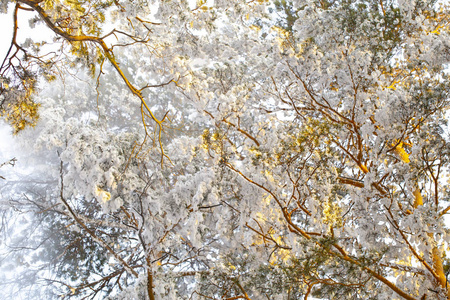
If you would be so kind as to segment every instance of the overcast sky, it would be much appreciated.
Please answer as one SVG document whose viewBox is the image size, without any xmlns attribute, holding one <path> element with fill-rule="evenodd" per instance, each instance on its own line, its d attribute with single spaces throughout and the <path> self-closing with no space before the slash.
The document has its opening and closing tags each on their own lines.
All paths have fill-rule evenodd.
<svg viewBox="0 0 450 300">
<path fill-rule="evenodd" d="M 2 41 L 0 44 L 0 59 L 2 63 L 9 46 L 11 39 L 11 34 L 12 34 L 11 30 L 12 18 L 11 14 L 5 15 L 0 13 L 0 28 L 2 29 L 0 32 L 0 40 Z M 8 158 L 10 152 L 7 146 L 11 141 L 11 129 L 7 127 L 3 120 L 0 120 L 0 164 Z"/>
</svg>

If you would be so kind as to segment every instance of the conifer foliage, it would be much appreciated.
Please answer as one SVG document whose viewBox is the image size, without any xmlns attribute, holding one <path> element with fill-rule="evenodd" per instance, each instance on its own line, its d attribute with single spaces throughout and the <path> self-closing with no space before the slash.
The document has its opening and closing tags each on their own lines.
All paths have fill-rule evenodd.
<svg viewBox="0 0 450 300">
<path fill-rule="evenodd" d="M 447 218 L 450 208 L 448 180 L 450 149 L 447 119 L 449 104 L 450 8 L 445 1 L 419 0 L 389 0 L 199 1 L 169 0 L 117 1 L 1 0 L 0 12 L 12 14 L 13 38 L 0 69 L 0 114 L 18 135 L 15 141 L 30 158 L 26 165 L 34 170 L 26 176 L 17 174 L 2 181 L 2 270 L 15 269 L 15 276 L 3 275 L 4 293 L 24 298 L 125 299 L 414 299 L 450 299 L 449 266 L 450 233 Z M 18 21 L 24 11 L 35 12 L 30 24 L 49 28 L 54 35 L 52 43 L 28 39 L 20 43 Z"/>
</svg>

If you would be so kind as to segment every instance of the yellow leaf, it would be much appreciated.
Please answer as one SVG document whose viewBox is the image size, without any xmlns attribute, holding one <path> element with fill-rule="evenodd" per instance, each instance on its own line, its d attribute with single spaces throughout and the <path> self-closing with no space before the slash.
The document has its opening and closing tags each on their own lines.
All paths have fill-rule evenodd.
<svg viewBox="0 0 450 300">
<path fill-rule="evenodd" d="M 414 192 L 414 198 L 415 196 L 414 204 L 414 208 L 418 208 L 416 207 L 423 205 L 423 198 L 421 194 L 420 189 L 419 190 L 418 186 Z"/>
<path fill-rule="evenodd" d="M 110 200 L 111 198 L 111 194 L 109 192 L 105 191 L 98 187 L 97 186 L 96 193 L 99 196 L 103 202 L 106 202 Z"/>
<path fill-rule="evenodd" d="M 389 86 L 385 88 L 390 89 L 396 90 L 396 89 L 395 85 L 400 81 L 395 81 Z"/>
<path fill-rule="evenodd" d="M 398 144 L 395 149 L 396 154 L 398 155 L 403 162 L 408 163 L 410 162 L 409 158 L 409 154 L 403 149 L 403 144 L 402 142 Z"/>
<path fill-rule="evenodd" d="M 440 29 L 444 26 L 440 25 L 434 30 L 430 32 L 438 35 L 440 35 Z"/>
<path fill-rule="evenodd" d="M 260 31 L 261 29 L 261 27 L 255 25 L 251 25 L 250 27 L 249 25 L 249 28 L 256 31 Z"/>
</svg>

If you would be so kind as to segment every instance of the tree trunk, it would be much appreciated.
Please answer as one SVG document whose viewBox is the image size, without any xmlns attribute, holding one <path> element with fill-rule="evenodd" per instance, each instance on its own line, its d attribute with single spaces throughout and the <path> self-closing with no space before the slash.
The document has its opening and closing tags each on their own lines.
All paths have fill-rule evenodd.
<svg viewBox="0 0 450 300">
<path fill-rule="evenodd" d="M 151 262 L 149 258 L 146 258 L 147 262 L 147 289 L 148 295 L 150 300 L 155 300 L 154 292 L 153 291 L 153 275 L 152 273 Z"/>
<path fill-rule="evenodd" d="M 450 289 L 448 289 L 448 285 L 446 275 L 444 271 L 442 262 L 441 253 L 438 248 L 437 244 L 434 244 L 432 250 L 432 254 L 433 268 L 436 273 L 438 277 L 437 279 L 439 284 L 439 287 L 445 289 L 447 293 L 447 299 L 449 299 L 450 300 Z M 433 238 L 433 234 L 429 234 L 429 238 Z"/>
</svg>

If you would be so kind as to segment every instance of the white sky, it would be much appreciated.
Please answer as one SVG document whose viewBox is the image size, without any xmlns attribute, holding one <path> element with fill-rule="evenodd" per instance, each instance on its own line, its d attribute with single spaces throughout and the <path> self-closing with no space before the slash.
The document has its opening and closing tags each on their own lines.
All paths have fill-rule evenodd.
<svg viewBox="0 0 450 300">
<path fill-rule="evenodd" d="M 0 36 L 0 41 L 2 41 L 0 44 L 0 65 L 3 60 L 9 47 L 12 35 L 12 17 L 10 13 L 8 15 L 0 14 L 0 29 L 1 27 Z M 9 144 L 10 146 L 12 137 L 11 134 L 11 129 L 0 119 L 0 164 L 4 162 L 8 157 L 13 158 L 9 156 L 13 153 L 9 153 L 11 149 L 7 149 Z M 0 174 L 3 174 L 2 170 L 0 170 Z"/>
</svg>

